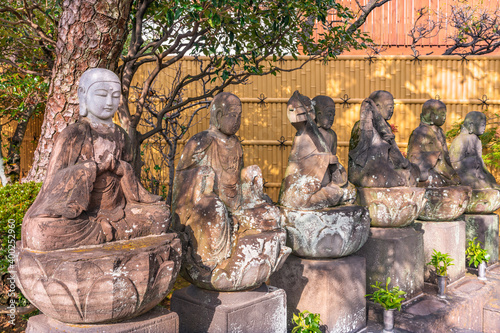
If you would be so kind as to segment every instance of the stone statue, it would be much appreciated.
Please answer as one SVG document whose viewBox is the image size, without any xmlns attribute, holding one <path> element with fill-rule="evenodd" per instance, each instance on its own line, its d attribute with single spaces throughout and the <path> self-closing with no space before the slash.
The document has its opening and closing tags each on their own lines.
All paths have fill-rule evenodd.
<svg viewBox="0 0 500 333">
<path fill-rule="evenodd" d="M 426 203 L 418 218 L 422 220 L 433 221 L 450 221 L 455 219 L 463 213 L 469 201 L 471 189 L 465 186 L 460 186 L 460 177 L 452 167 L 444 133 L 441 127 L 446 121 L 446 107 L 444 103 L 438 100 L 430 99 L 424 103 L 420 117 L 421 123 L 411 134 L 408 146 L 408 159 L 419 167 L 421 173 L 419 186 L 426 188 Z"/>
<path fill-rule="evenodd" d="M 351 182 L 358 187 L 358 203 L 369 208 L 372 227 L 402 227 L 411 223 L 417 217 L 425 202 L 423 198 L 425 190 L 416 188 L 420 174 L 418 167 L 403 156 L 396 143 L 391 127 L 387 121 L 391 119 L 394 109 L 394 100 L 392 94 L 386 91 L 380 90 L 372 93 L 369 97 L 363 101 L 360 110 L 360 119 L 352 129 L 349 147 L 348 175 Z"/>
<path fill-rule="evenodd" d="M 386 91 L 380 90 L 374 92 L 362 103 L 360 111 L 360 120 L 353 127 L 350 139 L 348 173 L 350 182 L 359 187 L 378 187 L 386 188 L 404 186 L 417 186 L 419 175 L 418 167 L 409 162 L 402 154 L 395 141 L 395 137 L 390 126 L 387 121 L 391 119 L 394 109 L 394 100 L 392 94 Z"/>
<path fill-rule="evenodd" d="M 224 92 L 217 95 L 210 105 L 210 125 L 208 130 L 196 134 L 187 142 L 177 166 L 173 194 L 173 221 L 172 228 L 183 236 L 186 253 L 181 274 L 189 281 L 201 288 L 223 291 L 243 290 L 258 287 L 280 266 L 291 250 L 285 246 L 286 233 L 281 227 L 281 216 L 278 208 L 273 205 L 269 197 L 263 193 L 263 183 L 260 168 L 254 165 L 243 169 L 243 154 L 241 145 L 235 134 L 240 127 L 242 107 L 239 98 L 233 94 Z"/>
<path fill-rule="evenodd" d="M 285 222 L 288 233 L 288 243 L 296 255 L 307 257 L 324 258 L 333 258 L 348 255 L 358 250 L 364 243 L 368 235 L 369 223 L 368 215 L 365 209 L 359 206 L 343 206 L 336 209 L 330 208 L 354 202 L 356 193 L 354 186 L 348 182 L 345 168 L 340 164 L 336 155 L 336 135 L 331 128 L 334 119 L 335 105 L 332 99 L 326 96 L 316 96 L 313 101 L 296 91 L 289 100 L 287 107 L 287 117 L 297 131 L 294 139 L 281 189 L 279 202 L 286 220 Z M 314 119 L 323 127 L 318 128 Z"/>
<path fill-rule="evenodd" d="M 321 133 L 314 121 L 315 117 L 315 110 L 310 99 L 296 91 L 290 99 L 287 108 L 287 115 L 291 123 L 297 130 L 289 157 L 288 165 L 282 185 L 279 202 L 282 206 L 300 209 L 312 210 L 335 206 L 346 202 L 353 201 L 355 195 L 353 188 L 348 186 L 347 175 L 344 168 L 339 162 L 337 156 L 331 152 L 331 148 Z M 333 100 L 329 104 L 327 96 L 320 96 L 319 110 L 325 112 L 330 107 Z M 332 144 L 336 134 L 332 131 L 333 135 L 328 131 L 328 137 Z M 323 104 L 326 98 L 327 103 Z"/>
<path fill-rule="evenodd" d="M 486 124 L 486 117 L 484 113 L 476 111 L 472 111 L 467 114 L 463 123 L 460 134 L 455 138 L 450 147 L 451 164 L 458 173 L 463 184 L 471 187 L 474 189 L 485 189 L 487 188 L 500 189 L 493 175 L 488 170 L 482 158 L 482 145 L 479 136 L 484 133 Z"/>
<path fill-rule="evenodd" d="M 473 214 L 487 214 L 495 212 L 500 206 L 500 187 L 497 183 L 494 177 L 488 170 L 482 158 L 482 144 L 478 136 L 484 133 L 486 125 L 486 116 L 482 112 L 472 111 L 467 114 L 461 129 L 461 133 L 454 139 L 450 147 L 450 158 L 452 166 L 457 172 L 463 184 L 472 188 L 471 198 L 465 212 Z"/>
<path fill-rule="evenodd" d="M 460 178 L 452 166 L 449 155 L 445 135 L 441 127 L 445 123 L 446 117 L 446 107 L 444 103 L 437 100 L 431 99 L 424 103 L 420 117 L 421 121 L 420 125 L 413 131 L 409 139 L 408 150 L 408 159 L 419 167 L 421 176 L 419 186 L 426 187 L 439 187 L 456 185 L 460 185 Z"/>
<path fill-rule="evenodd" d="M 181 254 L 181 244 L 174 234 L 167 234 L 170 222 L 169 207 L 158 196 L 150 194 L 144 189 L 129 163 L 132 158 L 129 138 L 125 131 L 112 121 L 120 100 L 121 88 L 119 78 L 111 71 L 104 69 L 89 69 L 81 76 L 78 94 L 80 105 L 80 120 L 64 129 L 56 139 L 50 160 L 45 182 L 35 201 L 26 214 L 22 226 L 22 246 L 18 249 L 17 282 L 24 295 L 46 315 L 67 323 L 101 323 L 131 318 L 147 311 L 159 303 L 173 283 L 180 268 Z M 120 289 L 122 293 L 116 293 L 116 288 Z"/>
</svg>

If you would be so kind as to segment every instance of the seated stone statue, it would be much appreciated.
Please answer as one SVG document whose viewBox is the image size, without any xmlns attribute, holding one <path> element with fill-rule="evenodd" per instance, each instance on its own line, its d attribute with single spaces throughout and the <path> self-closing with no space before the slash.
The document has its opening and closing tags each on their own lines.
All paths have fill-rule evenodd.
<svg viewBox="0 0 500 333">
<path fill-rule="evenodd" d="M 374 92 L 362 103 L 360 111 L 360 120 L 353 127 L 350 140 L 348 170 L 349 181 L 358 187 L 380 187 L 385 188 L 403 186 L 416 186 L 419 175 L 418 167 L 409 162 L 402 154 L 395 141 L 395 137 L 390 126 L 387 122 L 392 116 L 394 108 L 394 100 L 392 94 L 386 91 L 379 90 Z"/>
<path fill-rule="evenodd" d="M 113 123 L 112 119 L 118 107 L 121 87 L 119 79 L 113 72 L 102 69 L 90 69 L 82 75 L 78 92 L 80 103 L 80 121 L 67 127 L 57 136 L 50 160 L 44 184 L 37 198 L 25 216 L 22 226 L 22 241 L 25 248 L 44 251 L 99 244 L 116 240 L 124 240 L 147 235 L 164 233 L 169 229 L 170 213 L 167 205 L 162 201 L 160 196 L 152 195 L 144 189 L 129 163 L 132 158 L 129 137 L 123 129 Z"/>
<path fill-rule="evenodd" d="M 279 203 L 284 206 L 299 209 L 307 209 L 312 210 L 335 206 L 353 199 L 352 188 L 348 186 L 347 175 L 344 168 L 339 162 L 337 156 L 332 153 L 331 146 L 336 140 L 335 133 L 325 132 L 328 134 L 329 144 L 324 138 L 314 120 L 316 118 L 315 111 L 310 99 L 296 91 L 290 99 L 287 108 L 287 115 L 291 123 L 297 130 L 289 157 L 288 164 L 282 184 Z M 331 112 L 332 100 L 324 95 L 316 100 L 320 116 L 323 117 L 323 113 Z"/>
<path fill-rule="evenodd" d="M 484 134 L 486 123 L 486 117 L 482 112 L 472 111 L 467 114 L 461 129 L 461 133 L 455 138 L 450 147 L 450 154 L 451 164 L 457 172 L 463 184 L 469 186 L 474 189 L 500 189 L 493 175 L 488 170 L 482 158 L 482 145 L 478 136 Z"/>
<path fill-rule="evenodd" d="M 424 103 L 420 117 L 421 121 L 420 125 L 413 131 L 409 139 L 408 150 L 408 159 L 419 167 L 421 176 L 419 186 L 426 187 L 441 187 L 446 186 L 459 185 L 460 179 L 457 173 L 452 167 L 446 142 L 446 138 L 441 126 L 445 123 L 446 117 L 446 107 L 444 103 L 437 100 L 431 99 Z"/>
<path fill-rule="evenodd" d="M 279 210 L 263 192 L 262 173 L 257 166 L 243 167 L 243 154 L 241 145 L 235 134 L 240 127 L 242 107 L 238 97 L 230 93 L 219 93 L 210 104 L 210 126 L 208 130 L 196 134 L 187 142 L 177 166 L 173 194 L 173 221 L 172 228 L 183 236 L 186 250 L 182 275 L 200 288 L 228 291 L 249 289 L 260 285 L 279 267 L 291 250 L 285 246 L 286 233 L 281 228 L 281 216 Z"/>
<path fill-rule="evenodd" d="M 279 201 L 281 205 L 287 231 L 288 243 L 295 255 L 310 258 L 336 258 L 349 255 L 357 251 L 367 241 L 369 230 L 369 212 L 363 207 L 348 204 L 355 200 L 356 192 L 354 186 L 347 181 L 347 173 L 335 154 L 336 150 L 336 135 L 330 128 L 333 122 L 335 109 L 334 101 L 326 96 L 318 96 L 313 101 L 296 91 L 290 99 L 287 106 L 287 115 L 292 125 L 297 130 L 289 157 L 287 169 L 282 184 Z M 314 120 L 315 118 L 322 127 L 318 128 Z"/>
<path fill-rule="evenodd" d="M 113 323 L 141 315 L 156 306 L 166 295 L 179 273 L 182 260 L 182 243 L 175 233 L 167 233 L 170 222 L 169 208 L 161 198 L 146 191 L 135 174 L 130 163 L 132 156 L 129 137 L 124 130 L 111 121 L 120 101 L 121 87 L 118 76 L 106 69 L 88 69 L 81 77 L 78 91 L 80 104 L 80 120 L 66 128 L 56 138 L 44 184 L 35 201 L 26 214 L 22 226 L 21 246 L 16 247 L 16 283 L 26 297 L 47 316 L 65 323 L 82 324 Z M 30 329 L 34 332 L 41 329 L 37 326 Z"/>
</svg>

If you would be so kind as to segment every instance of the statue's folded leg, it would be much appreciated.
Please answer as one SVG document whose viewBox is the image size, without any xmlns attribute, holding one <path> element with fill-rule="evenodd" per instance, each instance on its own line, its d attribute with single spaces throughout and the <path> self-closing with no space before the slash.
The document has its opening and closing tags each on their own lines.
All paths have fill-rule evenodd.
<svg viewBox="0 0 500 333">
<path fill-rule="evenodd" d="M 167 233 L 170 223 L 170 212 L 167 205 L 163 202 L 159 202 L 150 204 L 138 203 L 132 203 L 128 202 L 125 208 L 125 218 L 122 219 L 116 222 L 111 222 L 112 227 L 113 225 L 116 240 L 121 240 L 151 235 L 157 235 Z"/>
<path fill-rule="evenodd" d="M 24 227 L 29 229 L 30 233 L 23 239 L 23 246 L 34 250 L 47 251 L 90 245 L 95 245 L 104 243 L 106 238 L 100 224 L 89 219 L 86 214 L 82 214 L 74 219 L 69 219 L 62 217 L 34 217 L 23 220 Z"/>
</svg>

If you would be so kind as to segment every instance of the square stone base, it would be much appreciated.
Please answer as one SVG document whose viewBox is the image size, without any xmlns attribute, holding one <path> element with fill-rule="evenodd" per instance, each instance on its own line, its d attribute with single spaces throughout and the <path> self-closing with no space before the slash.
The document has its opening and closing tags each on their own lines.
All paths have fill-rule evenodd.
<svg viewBox="0 0 500 333">
<path fill-rule="evenodd" d="M 366 243 L 356 254 L 363 256 L 366 260 L 366 287 L 367 293 L 373 293 L 375 289 L 370 287 L 378 280 L 384 287 L 387 277 L 391 278 L 390 287 L 397 286 L 407 293 L 406 299 L 410 299 L 422 293 L 424 282 L 424 247 L 423 232 L 415 230 L 413 227 L 397 228 L 382 228 L 370 227 L 370 235 Z"/>
<path fill-rule="evenodd" d="M 436 222 L 430 221 L 415 221 L 421 225 L 424 232 L 424 243 L 425 263 L 430 261 L 434 249 L 439 252 L 449 254 L 453 261 L 453 265 L 448 267 L 448 281 L 451 283 L 459 279 L 465 275 L 466 268 L 465 267 L 465 221 Z M 426 264 L 425 271 L 425 281 L 433 283 L 436 283 L 437 279 L 433 266 Z"/>
<path fill-rule="evenodd" d="M 327 259 L 323 260 L 305 259 L 290 255 L 281 269 L 273 274 L 270 279 L 272 285 L 284 289 L 287 295 L 287 306 L 288 328 L 289 332 L 295 326 L 292 321 L 293 315 L 306 310 L 312 313 L 319 313 L 326 332 L 346 333 L 351 332 L 356 332 L 366 326 L 366 302 L 365 297 L 366 269 L 365 258 L 358 256 L 352 256 L 336 259 Z"/>
<path fill-rule="evenodd" d="M 465 214 L 461 217 L 465 220 L 466 226 L 466 248 L 467 246 L 467 242 L 477 236 L 476 242 L 479 241 L 483 243 L 482 247 L 490 254 L 490 258 L 487 264 L 493 264 L 498 261 L 499 251 L 499 241 L 498 237 L 499 233 L 499 218 L 497 214 Z"/>
<path fill-rule="evenodd" d="M 48 317 L 43 314 L 35 316 L 30 318 L 27 325 L 26 333 L 91 333 L 179 333 L 179 319 L 177 314 L 161 307 L 157 307 L 138 317 L 121 322 L 112 324 L 104 324 L 86 325 L 80 324 L 76 325 L 63 323 Z"/>
<path fill-rule="evenodd" d="M 233 332 L 246 333 L 269 332 L 286 333 L 286 295 L 284 290 L 264 285 L 252 291 L 232 292 L 217 292 L 200 289 L 192 285 L 174 292 L 171 301 L 171 309 L 180 315 L 180 332 L 193 333 L 201 332 L 218 333 Z"/>
</svg>

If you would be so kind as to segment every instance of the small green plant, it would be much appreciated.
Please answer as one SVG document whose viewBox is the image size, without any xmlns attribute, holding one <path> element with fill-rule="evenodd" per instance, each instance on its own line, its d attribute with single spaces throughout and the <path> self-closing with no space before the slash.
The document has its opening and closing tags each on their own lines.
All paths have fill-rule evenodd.
<svg viewBox="0 0 500 333">
<path fill-rule="evenodd" d="M 468 262 L 469 262 L 469 266 L 473 266 L 477 268 L 479 264 L 483 261 L 487 262 L 489 260 L 490 256 L 487 252 L 486 250 L 481 247 L 482 243 L 482 242 L 478 241 L 477 244 L 475 241 L 477 237 L 472 238 L 474 239 L 468 241 L 468 246 L 466 250 L 466 254 Z"/>
<path fill-rule="evenodd" d="M 444 254 L 434 249 L 433 252 L 430 262 L 426 263 L 426 265 L 430 265 L 434 266 L 437 275 L 443 276 L 447 276 L 447 268 L 452 265 L 455 265 L 451 262 L 455 260 L 448 255 L 450 254 L 444 253 Z"/>
<path fill-rule="evenodd" d="M 321 319 L 320 318 L 320 314 L 311 313 L 307 311 L 304 311 L 297 314 L 293 314 L 293 321 L 296 326 L 292 329 L 292 333 L 321 333 L 320 326 Z"/>
<path fill-rule="evenodd" d="M 377 289 L 371 294 L 364 295 L 371 298 L 369 299 L 383 306 L 385 310 L 396 309 L 401 310 L 401 304 L 405 299 L 404 294 L 405 296 L 406 292 L 399 289 L 399 286 L 395 286 L 389 290 L 389 285 L 391 281 L 391 277 L 387 277 L 386 282 L 385 288 L 381 287 L 381 282 L 376 281 L 375 285 L 371 285 L 372 288 Z"/>
</svg>

